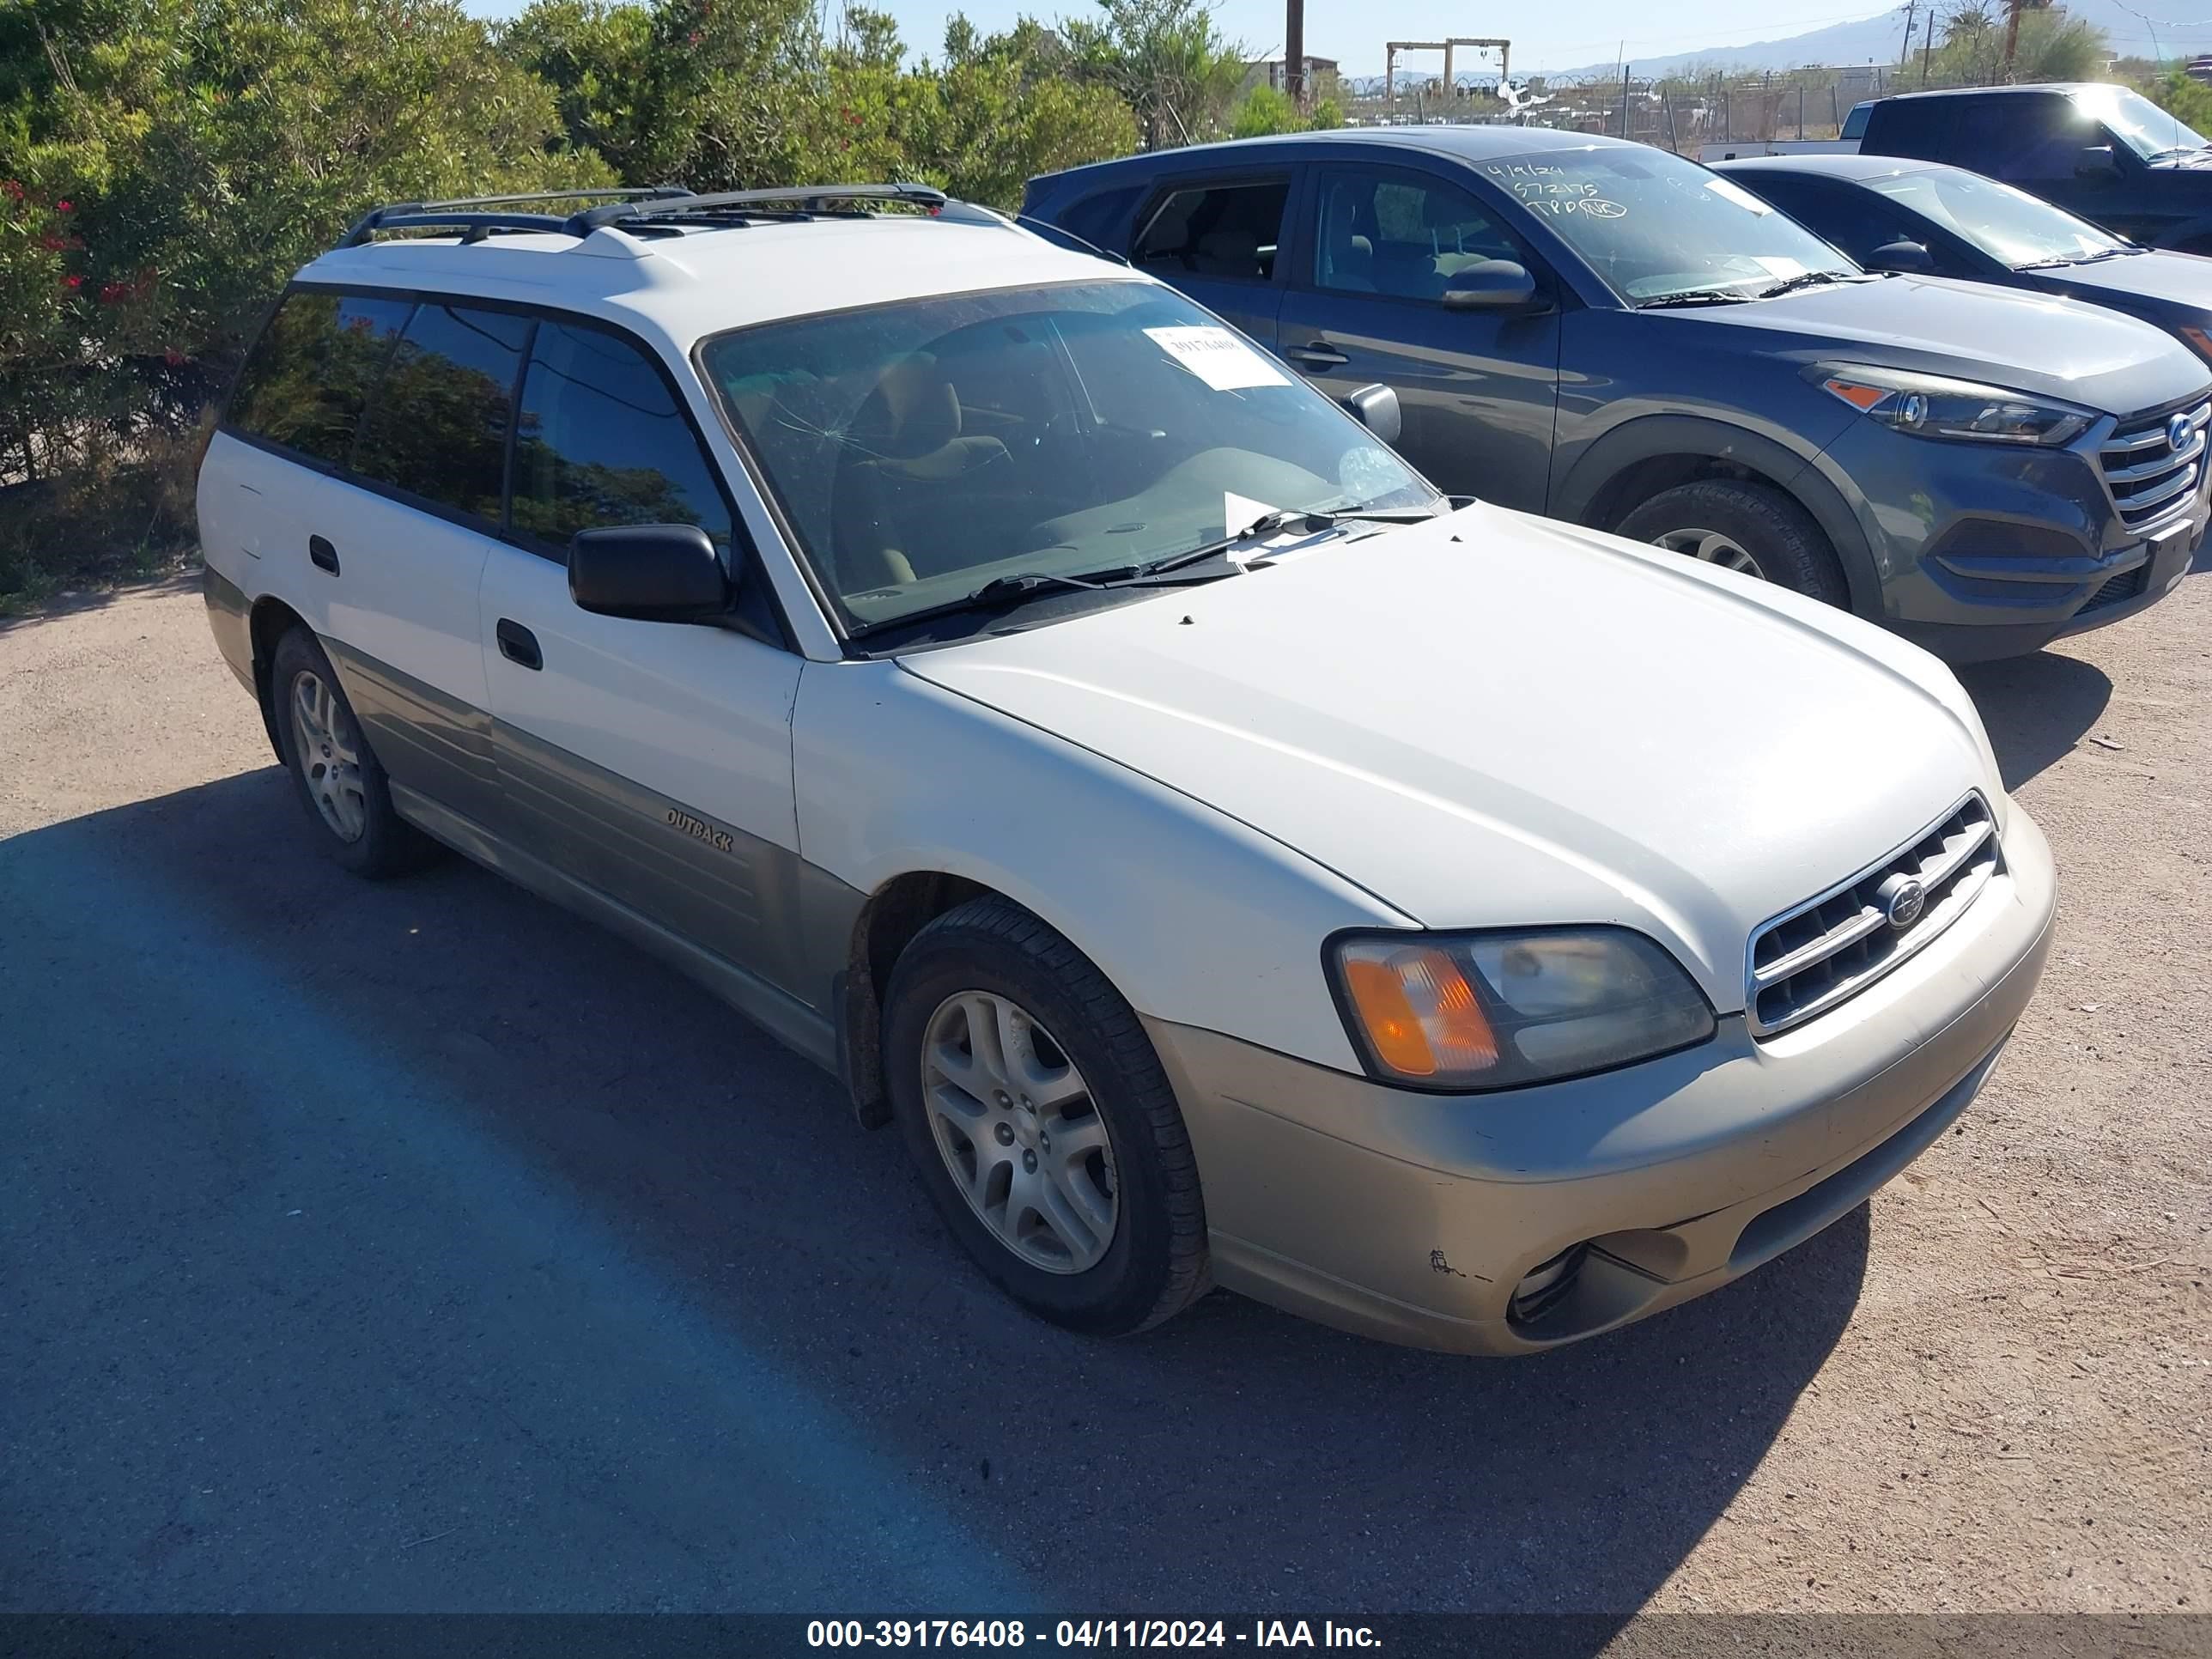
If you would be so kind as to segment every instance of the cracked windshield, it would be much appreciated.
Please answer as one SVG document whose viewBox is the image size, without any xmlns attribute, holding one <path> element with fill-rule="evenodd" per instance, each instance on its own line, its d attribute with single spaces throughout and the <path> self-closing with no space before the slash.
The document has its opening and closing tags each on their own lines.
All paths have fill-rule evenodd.
<svg viewBox="0 0 2212 1659">
<path fill-rule="evenodd" d="M 708 343 L 702 355 L 709 376 L 757 459 L 809 560 L 852 625 L 876 626 L 953 601 L 998 575 L 1109 578 L 1236 534 L 1268 511 L 1419 510 L 1441 498 L 1356 422 L 1183 298 L 1146 283 L 1116 282 L 932 298 L 743 330 Z"/>
</svg>

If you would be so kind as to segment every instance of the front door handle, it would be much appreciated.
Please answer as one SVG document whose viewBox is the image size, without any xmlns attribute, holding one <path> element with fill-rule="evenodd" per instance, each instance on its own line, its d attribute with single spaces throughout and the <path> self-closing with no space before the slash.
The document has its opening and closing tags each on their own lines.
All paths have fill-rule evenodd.
<svg viewBox="0 0 2212 1659">
<path fill-rule="evenodd" d="M 543 669 L 543 658 L 538 640 L 532 631 L 510 619 L 501 618 L 496 623 L 495 635 L 501 655 L 523 667 L 535 671 Z"/>
<path fill-rule="evenodd" d="M 1306 368 L 1317 368 L 1344 365 L 1349 361 L 1346 355 L 1336 350 L 1324 340 L 1316 340 L 1304 346 L 1288 348 L 1285 354 Z"/>
<path fill-rule="evenodd" d="M 335 576 L 340 572 L 339 562 L 333 544 L 321 535 L 311 535 L 308 540 L 308 551 L 311 563 Z"/>
</svg>

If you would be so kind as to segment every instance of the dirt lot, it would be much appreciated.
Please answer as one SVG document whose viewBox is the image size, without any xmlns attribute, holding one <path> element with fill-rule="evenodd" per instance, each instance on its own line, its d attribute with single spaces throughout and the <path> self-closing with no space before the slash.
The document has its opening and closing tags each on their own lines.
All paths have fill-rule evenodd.
<svg viewBox="0 0 2212 1659">
<path fill-rule="evenodd" d="M 2212 1608 L 2212 568 L 2149 615 L 2031 659 L 1969 673 L 2013 790 L 2050 833 L 2063 869 L 2061 937 L 2049 975 L 1988 1089 L 1962 1125 L 1868 1207 L 1741 1285 L 1626 1333 L 1533 1363 L 1473 1363 L 1379 1347 L 1220 1296 L 1149 1340 L 1086 1344 L 1004 1310 L 945 1240 L 887 1136 L 859 1132 L 830 1085 L 681 981 L 586 927 L 458 862 L 400 884 L 355 884 L 313 856 L 246 701 L 214 653 L 195 592 L 173 583 L 0 629 L 0 1609 L 724 1608 L 840 1612 L 902 1602 L 1110 1612 L 1516 1609 L 2187 1609 Z"/>
</svg>

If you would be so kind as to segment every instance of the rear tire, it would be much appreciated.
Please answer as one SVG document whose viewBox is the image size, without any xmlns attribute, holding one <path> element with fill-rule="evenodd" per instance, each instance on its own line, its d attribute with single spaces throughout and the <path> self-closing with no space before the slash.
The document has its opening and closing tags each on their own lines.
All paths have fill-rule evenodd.
<svg viewBox="0 0 2212 1659">
<path fill-rule="evenodd" d="M 1784 493 L 1766 486 L 1729 480 L 1705 480 L 1667 489 L 1630 511 L 1617 526 L 1615 533 L 1753 575 L 1832 605 L 1849 608 L 1849 586 L 1832 545 L 1809 514 Z"/>
<path fill-rule="evenodd" d="M 416 870 L 437 856 L 438 844 L 399 817 L 392 803 L 387 776 L 368 745 L 328 658 L 310 630 L 299 626 L 284 634 L 273 654 L 270 679 L 270 715 L 284 761 L 322 850 L 342 866 L 367 878 L 382 878 Z"/>
<path fill-rule="evenodd" d="M 930 922 L 902 952 L 887 986 L 884 1054 L 889 1091 L 911 1160 L 944 1218 L 992 1282 L 1025 1308 L 1060 1325 L 1095 1334 L 1131 1334 L 1170 1319 L 1210 1288 L 1203 1205 L 1190 1142 L 1170 1085 L 1136 1014 L 1095 965 L 1047 924 L 1009 901 L 994 895 L 969 901 Z"/>
</svg>

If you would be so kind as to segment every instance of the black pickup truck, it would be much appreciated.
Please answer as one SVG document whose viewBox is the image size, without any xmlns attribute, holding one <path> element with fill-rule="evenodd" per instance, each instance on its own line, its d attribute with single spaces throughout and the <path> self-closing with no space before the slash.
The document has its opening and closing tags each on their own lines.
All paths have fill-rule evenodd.
<svg viewBox="0 0 2212 1659">
<path fill-rule="evenodd" d="M 2212 142 L 2129 88 L 2106 84 L 2074 83 L 1953 90 L 1893 96 L 1876 101 L 1869 111 L 1859 152 L 1945 162 L 2010 183 L 2130 240 L 2152 246 L 2201 253 L 2212 252 Z"/>
</svg>

